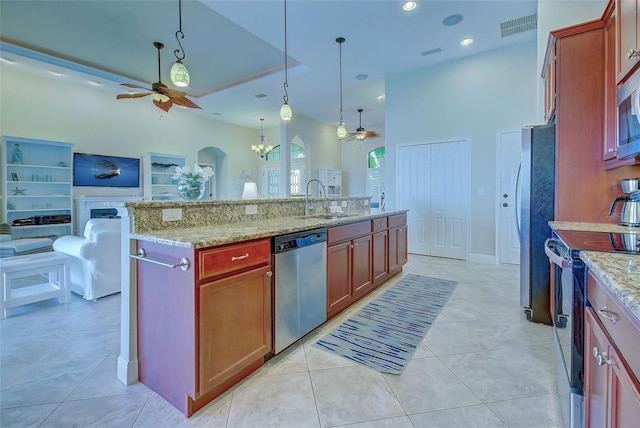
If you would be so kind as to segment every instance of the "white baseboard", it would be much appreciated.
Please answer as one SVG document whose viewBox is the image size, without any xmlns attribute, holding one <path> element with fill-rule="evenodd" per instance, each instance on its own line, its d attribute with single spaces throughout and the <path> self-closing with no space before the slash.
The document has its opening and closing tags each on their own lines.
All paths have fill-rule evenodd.
<svg viewBox="0 0 640 428">
<path fill-rule="evenodd" d="M 496 256 L 485 255 L 481 254 L 471 254 L 470 257 L 469 261 L 473 263 L 485 264 L 489 264 L 493 265 L 497 264 L 497 260 Z"/>
<path fill-rule="evenodd" d="M 121 356 L 118 358 L 117 371 L 117 377 L 122 383 L 126 385 L 130 385 L 138 381 L 138 361 L 137 359 L 127 362 Z"/>
</svg>

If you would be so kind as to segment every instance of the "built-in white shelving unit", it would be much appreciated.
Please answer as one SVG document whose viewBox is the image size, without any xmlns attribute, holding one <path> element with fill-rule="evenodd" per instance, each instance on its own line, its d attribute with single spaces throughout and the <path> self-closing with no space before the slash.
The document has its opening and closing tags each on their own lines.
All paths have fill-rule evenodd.
<svg viewBox="0 0 640 428">
<path fill-rule="evenodd" d="M 327 196 L 341 196 L 341 177 L 342 175 L 341 170 L 335 169 L 318 169 L 318 179 L 326 186 Z"/>
<path fill-rule="evenodd" d="M 171 178 L 175 171 L 175 166 L 185 166 L 186 156 L 156 153 L 146 153 L 142 155 L 143 163 L 143 192 L 145 200 L 167 200 L 180 199 L 177 190 L 177 183 L 173 182 Z"/>
<path fill-rule="evenodd" d="M 2 136 L 2 175 L 3 179 L 2 194 L 2 222 L 11 224 L 13 238 L 54 237 L 73 234 L 73 193 L 72 180 L 73 144 L 67 143 L 8 136 Z"/>
</svg>

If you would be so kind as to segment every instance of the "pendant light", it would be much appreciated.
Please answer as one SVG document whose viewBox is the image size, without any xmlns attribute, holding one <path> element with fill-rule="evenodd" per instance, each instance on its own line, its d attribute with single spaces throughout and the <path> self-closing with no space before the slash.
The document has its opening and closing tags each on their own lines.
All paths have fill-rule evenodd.
<svg viewBox="0 0 640 428">
<path fill-rule="evenodd" d="M 273 150 L 273 146 L 269 145 L 268 146 L 265 142 L 263 128 L 264 118 L 261 118 L 261 129 L 260 140 L 259 144 L 251 146 L 252 151 L 256 154 L 262 158 L 264 158 L 267 154 Z"/>
<path fill-rule="evenodd" d="M 343 118 L 343 89 L 342 66 L 342 44 L 347 40 L 343 37 L 339 37 L 335 39 L 339 46 L 339 63 L 340 85 L 340 120 L 339 125 L 337 128 L 337 138 L 343 138 L 347 136 L 347 130 Z"/>
<path fill-rule="evenodd" d="M 281 119 L 287 121 L 292 118 L 292 110 L 288 103 L 288 94 L 287 90 L 288 86 L 288 68 L 287 33 L 287 2 L 288 1 L 284 0 L 284 45 L 285 67 L 285 74 L 284 91 L 285 93 L 283 97 L 284 102 L 280 110 L 280 115 Z"/>
<path fill-rule="evenodd" d="M 359 126 L 356 131 L 355 136 L 356 140 L 360 141 L 364 141 L 366 138 L 367 134 L 366 130 L 362 127 L 362 117 L 361 117 L 363 110 L 362 108 L 361 108 L 357 110 L 359 113 L 360 117 L 359 122 Z"/>
<path fill-rule="evenodd" d="M 189 72 L 181 60 L 185 59 L 186 55 L 180 41 L 180 38 L 184 39 L 184 33 L 182 32 L 181 7 L 181 0 L 179 0 L 179 30 L 175 33 L 180 49 L 173 50 L 177 60 L 171 68 L 170 77 L 173 84 L 179 87 L 188 87 L 190 80 Z"/>
</svg>

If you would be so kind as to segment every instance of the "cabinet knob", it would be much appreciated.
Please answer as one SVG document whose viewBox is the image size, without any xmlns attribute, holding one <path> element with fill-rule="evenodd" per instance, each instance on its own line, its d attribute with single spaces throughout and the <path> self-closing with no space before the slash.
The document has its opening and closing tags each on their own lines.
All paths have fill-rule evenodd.
<svg viewBox="0 0 640 428">
<path fill-rule="evenodd" d="M 598 351 L 597 347 L 593 347 L 592 352 L 593 355 L 596 359 L 598 366 L 602 366 L 606 364 L 608 365 L 612 365 L 614 364 L 612 360 L 607 359 L 608 355 L 604 352 Z"/>
<path fill-rule="evenodd" d="M 270 277 L 274 276 L 273 275 L 273 272 L 271 271 L 269 271 L 265 274 Z"/>
<path fill-rule="evenodd" d="M 634 49 L 630 49 L 628 53 L 627 54 L 627 59 L 631 59 L 632 57 L 636 57 L 640 56 L 640 51 Z"/>
<path fill-rule="evenodd" d="M 608 151 L 608 153 L 612 153 L 615 152 L 615 148 L 609 148 Z"/>
</svg>

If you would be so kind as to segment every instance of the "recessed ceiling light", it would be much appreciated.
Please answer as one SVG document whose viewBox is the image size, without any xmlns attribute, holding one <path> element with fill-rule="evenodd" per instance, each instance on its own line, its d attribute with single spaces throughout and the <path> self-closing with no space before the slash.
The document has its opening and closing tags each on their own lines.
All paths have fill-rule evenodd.
<svg viewBox="0 0 640 428">
<path fill-rule="evenodd" d="M 15 64 L 15 61 L 11 59 L 2 57 L 0 57 L 0 59 L 1 59 L 3 63 L 4 62 L 8 64 Z"/>
<path fill-rule="evenodd" d="M 382 100 L 385 99 L 385 94 L 381 94 L 383 95 L 379 95 L 377 98 L 378 100 Z"/>
<path fill-rule="evenodd" d="M 55 70 L 49 70 L 50 73 L 54 75 L 60 77 L 58 76 L 63 76 L 63 73 Z"/>
<path fill-rule="evenodd" d="M 471 38 L 465 38 L 459 43 L 463 46 L 467 46 L 473 43 L 475 41 Z"/>
<path fill-rule="evenodd" d="M 365 80 L 369 77 L 368 76 L 367 74 L 359 74 L 354 77 L 358 80 Z"/>
<path fill-rule="evenodd" d="M 417 6 L 417 2 L 413 1 L 405 1 L 403 4 L 403 10 L 408 11 L 414 10 Z"/>
<path fill-rule="evenodd" d="M 452 26 L 457 24 L 462 21 L 463 16 L 459 14 L 455 14 L 448 16 L 442 21 L 443 25 L 448 26 Z"/>
</svg>

